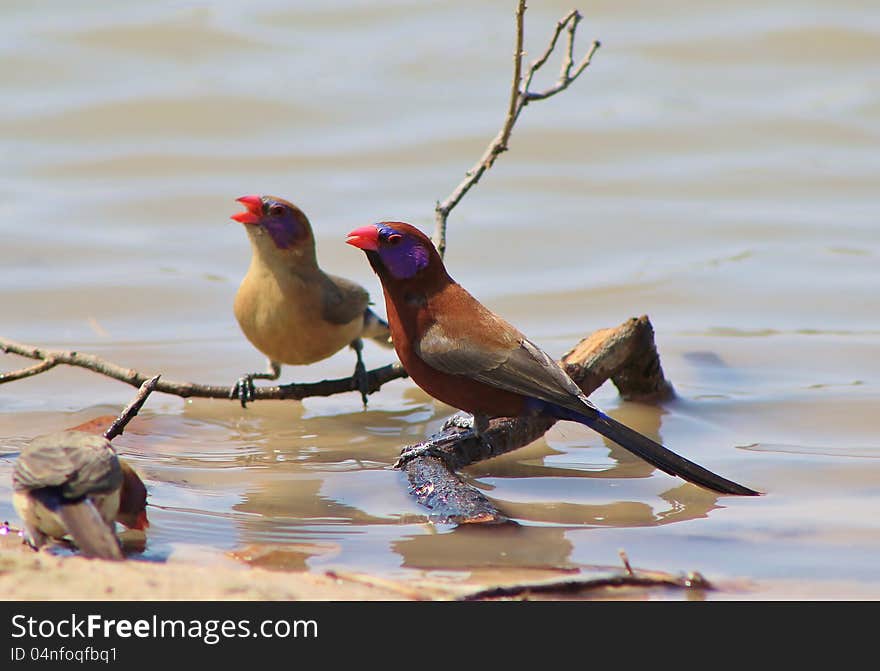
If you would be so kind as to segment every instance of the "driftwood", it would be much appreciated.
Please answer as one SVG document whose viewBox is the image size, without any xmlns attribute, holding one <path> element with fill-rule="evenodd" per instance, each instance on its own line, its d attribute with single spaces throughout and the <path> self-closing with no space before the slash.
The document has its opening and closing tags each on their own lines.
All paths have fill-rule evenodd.
<svg viewBox="0 0 880 671">
<path fill-rule="evenodd" d="M 613 588 L 638 588 L 659 587 L 689 590 L 708 591 L 716 589 L 704 576 L 694 571 L 678 574 L 672 574 L 661 571 L 633 570 L 625 551 L 620 550 L 619 555 L 623 565 L 623 571 L 614 571 L 596 576 L 575 575 L 563 578 L 553 578 L 541 581 L 491 586 L 458 596 L 458 600 L 467 601 L 516 598 L 527 599 L 532 595 L 547 595 L 552 598 L 558 598 L 562 595 L 575 595 L 587 592 L 596 592 Z"/>
<path fill-rule="evenodd" d="M 627 573 L 615 572 L 599 576 L 576 576 L 568 578 L 556 578 L 538 582 L 496 586 L 480 589 L 457 597 L 462 601 L 480 601 L 494 599 L 527 599 L 532 595 L 545 595 L 556 600 L 564 595 L 574 595 L 598 591 L 611 588 L 653 588 L 657 587 L 704 591 L 715 589 L 699 572 L 692 572 L 676 575 L 660 571 L 642 571 L 638 572 L 631 571 Z"/>
<path fill-rule="evenodd" d="M 554 425 L 556 420 L 543 418 L 503 418 L 492 420 L 485 441 L 478 440 L 471 430 L 459 426 L 468 415 L 459 413 L 439 432 L 422 442 L 403 449 L 395 467 L 402 469 L 408 478 L 410 491 L 420 503 L 432 511 L 432 519 L 441 522 L 464 523 L 503 523 L 509 521 L 481 492 L 465 483 L 456 472 L 468 465 L 506 453 L 535 441 Z M 560 360 L 570 376 L 588 396 L 610 378 L 623 397 L 628 400 L 658 401 L 674 397 L 674 390 L 664 376 L 654 341 L 653 327 L 646 315 L 626 321 L 616 328 L 600 330 L 583 339 Z"/>
<path fill-rule="evenodd" d="M 548 569 L 549 572 L 561 571 L 564 575 L 535 580 L 504 582 L 499 584 L 475 585 L 466 584 L 453 586 L 448 583 L 419 579 L 417 583 L 389 579 L 376 576 L 335 570 L 327 571 L 325 575 L 339 581 L 355 583 L 396 593 L 408 599 L 419 600 L 438 600 L 479 601 L 501 599 L 514 599 L 525 600 L 542 596 L 546 599 L 573 598 L 601 598 L 611 593 L 617 596 L 626 596 L 626 590 L 656 588 L 703 592 L 715 590 L 715 586 L 697 571 L 674 574 L 655 570 L 633 569 L 625 552 L 621 549 L 619 553 L 623 566 L 623 570 L 608 567 L 600 571 L 598 566 L 591 570 L 574 568 L 568 569 Z M 503 573 L 497 577 L 503 580 Z"/>
</svg>

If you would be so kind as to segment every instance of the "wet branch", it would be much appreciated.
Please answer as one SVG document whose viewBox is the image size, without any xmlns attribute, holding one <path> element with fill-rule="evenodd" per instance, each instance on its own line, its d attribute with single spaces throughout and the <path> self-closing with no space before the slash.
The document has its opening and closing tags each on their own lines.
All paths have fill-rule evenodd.
<svg viewBox="0 0 880 671">
<path fill-rule="evenodd" d="M 577 26 L 583 16 L 576 10 L 572 10 L 557 23 L 554 33 L 544 53 L 527 67 L 523 75 L 523 41 L 526 0 L 519 0 L 516 12 L 516 41 L 513 59 L 514 67 L 508 109 L 502 128 L 473 167 L 465 173 L 465 177 L 445 201 L 435 203 L 435 229 L 433 241 L 441 256 L 445 254 L 447 221 L 451 211 L 494 163 L 497 157 L 508 149 L 508 142 L 514 126 L 522 110 L 529 102 L 548 98 L 567 88 L 589 65 L 593 56 L 600 46 L 600 42 L 594 40 L 583 58 L 574 66 L 574 43 Z M 559 77 L 556 83 L 545 90 L 536 92 L 530 90 L 532 80 L 536 72 L 545 64 L 555 48 L 563 31 L 567 34 L 565 52 Z"/>
<path fill-rule="evenodd" d="M 110 440 L 123 433 L 125 428 L 132 418 L 137 415 L 152 391 L 156 388 L 160 375 L 156 375 L 145 381 L 140 387 L 138 392 L 134 398 L 123 410 L 103 434 L 106 439 Z"/>
<path fill-rule="evenodd" d="M 420 503 L 432 511 L 432 519 L 442 522 L 465 523 L 501 523 L 509 521 L 482 493 L 465 483 L 457 471 L 471 464 L 515 450 L 536 440 L 555 424 L 556 420 L 538 417 L 504 418 L 492 420 L 485 441 L 477 440 L 471 431 L 454 425 L 457 418 L 465 419 L 469 417 L 466 413 L 458 413 L 442 430 L 421 443 L 405 447 L 395 466 L 406 472 L 411 493 Z M 583 339 L 560 360 L 569 375 L 588 396 L 610 378 L 623 397 L 629 400 L 656 401 L 673 397 L 675 392 L 664 376 L 654 341 L 653 327 L 646 315 L 626 321 L 616 328 L 600 330 Z M 421 453 L 409 459 L 408 453 Z"/>
<path fill-rule="evenodd" d="M 675 575 L 659 571 L 634 571 L 630 569 L 626 572 L 617 572 L 595 577 L 577 576 L 566 578 L 555 578 L 549 580 L 488 587 L 459 596 L 458 601 L 473 601 L 504 598 L 527 598 L 531 595 L 545 594 L 550 598 L 558 598 L 562 594 L 575 594 L 612 588 L 643 588 L 656 587 L 706 591 L 715 589 L 711 583 L 697 572 Z"/>
<path fill-rule="evenodd" d="M 84 368 L 138 388 L 152 377 L 134 369 L 124 367 L 93 355 L 74 351 L 51 350 L 0 338 L 0 351 L 42 361 L 36 365 L 0 374 L 0 384 L 42 373 L 61 364 Z M 356 381 L 351 378 L 329 379 L 311 383 L 296 383 L 256 388 L 253 400 L 298 400 L 315 396 L 327 396 L 357 390 Z M 156 382 L 153 390 L 182 397 L 214 398 L 229 400 L 229 386 L 209 385 L 163 379 Z M 368 393 L 373 393 L 390 380 L 408 377 L 399 362 L 368 371 Z"/>
</svg>

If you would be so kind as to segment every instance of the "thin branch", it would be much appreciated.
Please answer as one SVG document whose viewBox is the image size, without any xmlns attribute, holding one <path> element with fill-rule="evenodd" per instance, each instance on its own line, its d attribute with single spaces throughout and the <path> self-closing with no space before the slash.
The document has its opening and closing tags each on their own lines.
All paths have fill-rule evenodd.
<svg viewBox="0 0 880 671">
<path fill-rule="evenodd" d="M 327 571 L 325 575 L 336 580 L 352 582 L 372 588 L 384 590 L 415 600 L 442 600 L 473 601 L 510 598 L 527 599 L 531 596 L 544 595 L 550 598 L 557 598 L 561 595 L 575 595 L 592 592 L 602 592 L 614 588 L 658 588 L 706 591 L 715 590 L 715 586 L 699 573 L 694 571 L 676 574 L 655 570 L 633 570 L 628 565 L 623 573 L 613 570 L 566 570 L 566 576 L 537 580 L 479 586 L 462 585 L 454 586 L 444 583 L 421 580 L 416 584 L 382 578 L 376 576 L 333 570 Z M 504 571 L 500 573 L 503 580 Z"/>
<path fill-rule="evenodd" d="M 537 59 L 533 61 L 528 70 L 522 90 L 527 91 L 530 87 L 532 78 L 537 70 L 543 66 L 555 49 L 559 37 L 562 31 L 566 26 L 570 26 L 570 35 L 573 35 L 575 28 L 581 17 L 578 11 L 574 9 L 557 23 L 554 33 L 544 53 Z M 573 37 L 569 39 L 568 50 L 568 62 L 572 58 L 571 53 L 573 46 Z M 563 65 L 563 73 L 566 72 L 565 65 Z"/>
<path fill-rule="evenodd" d="M 577 25 L 582 17 L 578 12 L 573 11 L 574 18 L 569 24 L 567 28 L 568 35 L 567 42 L 566 56 L 562 64 L 560 75 L 560 80 L 569 79 L 571 75 L 571 69 L 573 62 L 573 56 L 575 36 Z"/>
<path fill-rule="evenodd" d="M 134 398 L 111 425 L 103 434 L 106 439 L 110 440 L 123 433 L 126 426 L 134 416 L 136 416 L 152 391 L 156 388 L 160 375 L 156 375 L 147 380 L 141 385 L 137 394 Z"/>
<path fill-rule="evenodd" d="M 523 49 L 524 21 L 527 0 L 519 0 L 516 12 L 516 43 L 514 53 L 514 67 L 507 113 L 501 129 L 472 168 L 465 173 L 465 177 L 443 202 L 438 201 L 435 206 L 435 227 L 433 241 L 441 256 L 445 255 L 447 222 L 450 213 L 466 194 L 492 166 L 499 155 L 508 149 L 508 142 L 514 126 L 523 108 L 531 101 L 546 99 L 565 89 L 586 69 L 601 44 L 595 40 L 576 69 L 572 73 L 574 40 L 577 26 L 582 17 L 577 10 L 572 10 L 558 22 L 547 48 L 540 58 L 531 63 L 524 76 L 522 67 Z M 531 92 L 529 88 L 534 75 L 546 62 L 556 47 L 559 38 L 564 28 L 568 33 L 566 51 L 559 78 L 555 85 L 542 92 Z"/>
<path fill-rule="evenodd" d="M 618 553 L 621 560 L 626 571 L 628 575 L 633 576 L 634 572 L 629 561 L 627 553 L 621 548 Z"/>
<path fill-rule="evenodd" d="M 53 362 L 51 366 L 46 365 L 39 373 L 61 364 L 84 368 L 138 388 L 151 377 L 134 369 L 126 368 L 93 355 L 73 351 L 51 350 L 0 338 L 0 350 L 33 359 Z M 356 379 L 350 378 L 330 379 L 312 383 L 296 383 L 266 387 L 256 387 L 254 400 L 296 400 L 316 396 L 327 396 L 350 391 L 358 391 Z M 229 399 L 229 387 L 176 381 L 163 378 L 156 383 L 155 391 L 183 397 Z M 405 370 L 398 362 L 368 371 L 368 393 L 372 394 L 388 381 L 407 377 Z M 19 378 L 0 376 L 0 384 Z"/>
<path fill-rule="evenodd" d="M 522 77 L 521 72 L 522 68 L 524 29 L 524 15 L 526 7 L 525 0 L 520 0 L 516 14 L 516 43 L 513 57 L 514 67 L 508 111 L 500 136 L 500 141 L 497 146 L 497 150 L 492 152 L 485 169 L 490 168 L 499 154 L 507 149 L 507 143 L 520 110 L 519 99 L 519 88 Z"/>
<path fill-rule="evenodd" d="M 548 98 L 565 89 L 588 67 L 594 54 L 601 45 L 598 41 L 594 41 L 589 50 L 577 67 L 573 74 L 568 74 L 571 66 L 571 61 L 567 61 L 567 65 L 563 65 L 563 72 L 556 84 L 541 92 L 535 92 L 527 91 L 525 95 L 525 103 Z"/>
<path fill-rule="evenodd" d="M 528 597 L 533 594 L 569 594 L 611 588 L 634 587 L 661 587 L 694 590 L 715 590 L 714 586 L 699 573 L 691 572 L 681 575 L 674 575 L 658 571 L 643 571 L 635 572 L 630 570 L 626 572 L 596 577 L 574 577 L 526 583 L 490 587 L 459 596 L 457 600 L 470 601 L 500 598 Z"/>
<path fill-rule="evenodd" d="M 59 362 L 51 358 L 47 358 L 40 363 L 14 371 L 4 373 L 0 373 L 0 384 L 26 378 L 46 371 L 56 366 Z"/>
</svg>

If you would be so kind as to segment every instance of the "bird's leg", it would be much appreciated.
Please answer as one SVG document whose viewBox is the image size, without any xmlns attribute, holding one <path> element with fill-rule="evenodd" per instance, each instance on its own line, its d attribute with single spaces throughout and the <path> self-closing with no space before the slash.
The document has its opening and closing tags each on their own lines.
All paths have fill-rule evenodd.
<svg viewBox="0 0 880 671">
<path fill-rule="evenodd" d="M 486 437 L 490 424 L 488 416 L 480 414 L 473 414 L 472 429 L 475 435 L 482 443 L 486 443 Z"/>
<path fill-rule="evenodd" d="M 474 414 L 469 417 L 461 413 L 457 413 L 446 420 L 440 429 L 444 431 L 450 428 L 455 428 L 470 429 L 480 440 L 485 441 L 484 435 L 489 427 L 489 419 L 487 416 Z"/>
<path fill-rule="evenodd" d="M 255 394 L 255 387 L 252 380 L 256 379 L 277 380 L 280 376 L 281 368 L 281 364 L 269 358 L 267 371 L 263 373 L 254 373 L 246 374 L 239 378 L 235 384 L 231 389 L 229 395 L 230 399 L 239 399 L 242 407 L 246 407 L 247 402 L 253 401 Z"/>
<path fill-rule="evenodd" d="M 441 431 L 445 431 L 451 428 L 473 429 L 474 420 L 473 416 L 462 412 L 459 412 L 446 419 L 441 427 Z"/>
<path fill-rule="evenodd" d="M 357 389 L 361 394 L 363 406 L 366 410 L 367 404 L 367 396 L 369 391 L 368 376 L 363 360 L 362 354 L 363 346 L 363 342 L 359 337 L 350 344 L 351 348 L 355 351 L 357 359 L 356 366 L 352 378 Z"/>
<path fill-rule="evenodd" d="M 488 416 L 481 414 L 473 414 L 472 416 L 471 429 L 474 435 L 481 445 L 491 452 L 491 446 L 486 437 L 490 425 L 490 421 Z"/>
</svg>

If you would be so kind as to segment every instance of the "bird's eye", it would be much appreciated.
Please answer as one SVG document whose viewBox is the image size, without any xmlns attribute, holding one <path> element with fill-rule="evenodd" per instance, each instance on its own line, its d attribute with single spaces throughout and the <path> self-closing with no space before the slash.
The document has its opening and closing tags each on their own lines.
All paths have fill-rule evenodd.
<svg viewBox="0 0 880 671">
<path fill-rule="evenodd" d="M 392 245 L 396 245 L 400 243 L 403 238 L 401 234 L 393 233 L 388 236 L 386 240 L 388 244 Z"/>
<path fill-rule="evenodd" d="M 268 212 L 271 216 L 281 216 L 285 211 L 283 206 L 279 204 L 275 204 L 269 207 Z"/>
</svg>

